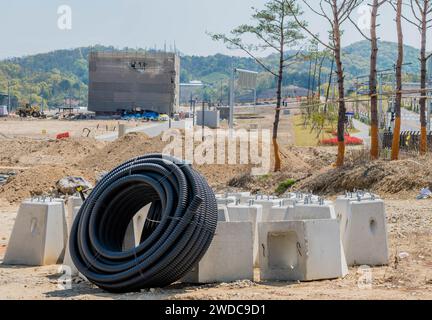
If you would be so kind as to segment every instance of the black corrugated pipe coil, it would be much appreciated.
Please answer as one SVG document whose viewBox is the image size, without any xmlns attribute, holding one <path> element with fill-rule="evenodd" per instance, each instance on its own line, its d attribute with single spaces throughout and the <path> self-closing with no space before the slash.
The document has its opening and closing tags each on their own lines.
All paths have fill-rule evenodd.
<svg viewBox="0 0 432 320">
<path fill-rule="evenodd" d="M 106 291 L 119 293 L 139 291 L 141 289 L 167 286 L 181 279 L 199 262 L 206 252 L 213 239 L 217 223 L 217 203 L 214 193 L 204 178 L 188 164 L 175 158 L 158 154 L 150 154 L 129 161 L 119 166 L 101 180 L 86 200 L 79 212 L 71 229 L 70 242 L 70 253 L 76 267 L 88 280 Z M 151 204 L 143 230 L 140 245 L 128 251 L 123 251 L 123 244 L 128 226 L 136 213 L 149 204 Z"/>
</svg>

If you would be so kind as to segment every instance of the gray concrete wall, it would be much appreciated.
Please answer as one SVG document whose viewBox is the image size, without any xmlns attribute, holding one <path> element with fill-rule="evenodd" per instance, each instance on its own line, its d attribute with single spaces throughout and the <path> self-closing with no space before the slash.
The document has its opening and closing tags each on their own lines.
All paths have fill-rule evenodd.
<svg viewBox="0 0 432 320">
<path fill-rule="evenodd" d="M 98 113 L 112 113 L 122 110 L 131 110 L 135 108 L 169 114 L 176 113 L 179 103 L 180 59 L 176 54 L 170 53 L 119 53 L 91 52 L 89 59 L 89 110 Z"/>
</svg>

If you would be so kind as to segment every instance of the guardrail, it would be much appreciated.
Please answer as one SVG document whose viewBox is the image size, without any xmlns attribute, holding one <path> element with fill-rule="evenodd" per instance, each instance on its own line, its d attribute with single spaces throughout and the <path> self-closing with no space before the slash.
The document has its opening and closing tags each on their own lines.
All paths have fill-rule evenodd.
<svg viewBox="0 0 432 320">
<path fill-rule="evenodd" d="M 419 150 L 420 142 L 420 137 L 421 135 L 419 131 L 403 131 L 400 135 L 400 148 L 404 150 Z M 389 132 L 383 133 L 383 148 L 387 148 L 391 149 L 393 141 L 393 133 Z M 427 137 L 428 145 L 430 147 L 432 147 L 432 132 L 430 132 Z"/>
</svg>

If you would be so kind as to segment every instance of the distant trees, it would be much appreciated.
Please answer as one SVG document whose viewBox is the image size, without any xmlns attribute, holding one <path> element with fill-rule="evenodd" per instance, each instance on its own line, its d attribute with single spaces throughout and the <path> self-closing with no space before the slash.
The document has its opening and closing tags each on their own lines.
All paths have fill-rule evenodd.
<svg viewBox="0 0 432 320">
<path fill-rule="evenodd" d="M 328 42 L 323 41 L 318 35 L 314 33 L 302 22 L 297 18 L 298 16 L 294 10 L 290 9 L 292 14 L 295 18 L 298 25 L 303 29 L 314 39 L 328 49 L 333 53 L 336 65 L 336 72 L 338 80 L 338 87 L 339 95 L 338 102 L 339 106 L 337 135 L 338 141 L 338 153 L 336 162 L 336 166 L 340 167 L 344 165 L 345 153 L 345 133 L 346 113 L 345 90 L 344 82 L 345 78 L 342 60 L 342 49 L 341 45 L 342 33 L 342 25 L 350 16 L 354 9 L 358 7 L 362 2 L 362 0 L 319 0 L 317 9 L 312 6 L 307 0 L 302 0 L 305 5 L 314 13 L 325 21 L 329 27 L 330 37 Z"/>
<path fill-rule="evenodd" d="M 294 47 L 298 42 L 304 38 L 300 27 L 307 24 L 299 18 L 303 13 L 295 0 L 270 0 L 265 3 L 263 11 L 255 9 L 252 19 L 256 23 L 249 25 L 242 25 L 232 31 L 230 35 L 218 34 L 213 34 L 212 38 L 217 41 L 222 41 L 232 48 L 241 49 L 251 57 L 265 70 L 277 78 L 277 86 L 276 90 L 277 102 L 273 127 L 273 141 L 275 160 L 275 172 L 280 171 L 281 167 L 281 161 L 278 140 L 278 133 L 282 100 L 282 87 L 285 69 L 290 66 L 290 62 L 296 58 L 297 54 L 288 54 L 288 50 Z M 270 50 L 275 52 L 278 56 L 278 66 L 277 71 L 263 60 L 259 58 L 256 52 L 262 50 Z M 259 44 L 254 45 L 245 43 L 243 37 L 247 34 L 252 35 L 257 38 Z"/>
</svg>

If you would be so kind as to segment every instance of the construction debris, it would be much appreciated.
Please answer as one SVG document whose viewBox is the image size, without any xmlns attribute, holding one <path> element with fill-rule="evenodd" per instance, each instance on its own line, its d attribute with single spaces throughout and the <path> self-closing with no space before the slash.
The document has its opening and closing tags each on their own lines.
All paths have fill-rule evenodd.
<svg viewBox="0 0 432 320">
<path fill-rule="evenodd" d="M 8 183 L 10 178 L 16 175 L 16 173 L 14 172 L 10 172 L 4 173 L 0 172 L 0 186 L 4 185 L 4 184 Z"/>
<path fill-rule="evenodd" d="M 58 191 L 58 192 L 64 195 L 74 195 L 77 191 L 78 187 L 79 188 L 85 191 L 93 188 L 93 185 L 82 177 L 65 177 L 56 182 L 56 187 Z"/>
</svg>

